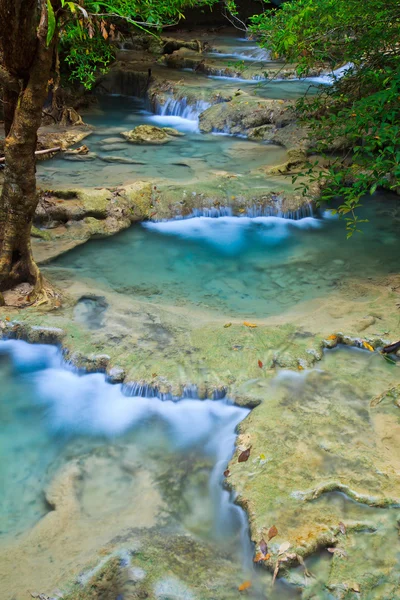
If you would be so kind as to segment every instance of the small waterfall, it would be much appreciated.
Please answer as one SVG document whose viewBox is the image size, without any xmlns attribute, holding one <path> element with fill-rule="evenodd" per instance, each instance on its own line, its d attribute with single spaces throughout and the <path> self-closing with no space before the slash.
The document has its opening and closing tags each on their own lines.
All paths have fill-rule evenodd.
<svg viewBox="0 0 400 600">
<path fill-rule="evenodd" d="M 312 203 L 306 203 L 297 209 L 289 211 L 282 211 L 279 206 L 259 205 L 254 204 L 253 206 L 247 209 L 245 215 L 251 218 L 262 217 L 276 217 L 286 219 L 295 220 L 295 221 L 315 216 L 314 208 Z"/>
<path fill-rule="evenodd" d="M 229 216 L 233 216 L 233 212 L 231 206 L 222 206 L 218 207 L 214 207 L 194 209 L 191 214 L 184 218 L 204 217 L 215 218 Z M 181 216 L 177 218 L 182 218 Z"/>
<path fill-rule="evenodd" d="M 194 384 L 184 385 L 181 396 L 174 395 L 170 392 L 162 392 L 157 385 L 146 384 L 142 382 L 131 382 L 122 385 L 121 391 L 125 396 L 130 397 L 155 398 L 162 401 L 168 401 L 177 402 L 183 399 L 201 400 L 205 396 L 199 393 L 198 387 Z M 226 388 L 221 388 L 208 391 L 206 389 L 206 395 L 208 395 L 214 400 L 220 400 L 225 399 L 227 391 Z"/>
<path fill-rule="evenodd" d="M 236 52 L 226 53 L 216 51 L 207 53 L 208 56 L 216 58 L 229 58 L 238 60 L 258 62 L 264 62 L 270 60 L 270 53 L 266 50 L 258 46 L 251 46 L 240 52 Z"/>
<path fill-rule="evenodd" d="M 0 341 L 0 356 L 8 355 L 16 376 L 23 375 L 24 384 L 30 386 L 32 395 L 28 397 L 32 407 L 39 406 L 44 407 L 46 427 L 55 434 L 57 438 L 76 436 L 114 438 L 138 427 L 148 427 L 151 436 L 154 417 L 166 425 L 169 444 L 174 451 L 185 451 L 192 448 L 203 448 L 205 456 L 210 456 L 213 464 L 209 480 L 210 497 L 216 519 L 210 534 L 227 539 L 234 537 L 243 541 L 242 552 L 248 553 L 247 558 L 251 562 L 246 514 L 233 501 L 233 494 L 223 489 L 223 473 L 234 452 L 237 427 L 250 411 L 225 400 L 198 399 L 197 386 L 185 386 L 182 397 L 175 402 L 168 401 L 167 394 L 159 398 L 156 388 L 133 382 L 130 386 L 108 383 L 104 373 L 84 373 L 70 369 L 63 359 L 61 351 L 55 347 L 44 345 L 34 345 L 18 340 Z M 214 393 L 219 397 L 226 393 L 222 387 Z"/>
<path fill-rule="evenodd" d="M 343 66 L 339 68 L 334 70 L 330 73 L 314 77 L 308 77 L 302 80 L 327 85 L 331 85 L 341 78 L 345 75 L 347 71 L 351 70 L 355 66 L 351 63 L 348 63 Z"/>
<path fill-rule="evenodd" d="M 189 103 L 186 97 L 181 99 L 176 99 L 171 96 L 166 99 L 164 105 L 156 100 L 155 109 L 155 114 L 149 120 L 161 125 L 175 127 L 184 131 L 199 132 L 199 115 L 212 105 L 200 99 L 194 103 Z"/>
<path fill-rule="evenodd" d="M 200 114 L 212 105 L 212 104 L 202 100 L 197 101 L 193 104 L 189 103 L 186 97 L 180 99 L 176 99 L 170 96 L 163 105 L 159 104 L 156 107 L 156 114 L 163 116 L 174 116 L 190 120 L 198 120 Z"/>
<path fill-rule="evenodd" d="M 277 202 L 276 206 L 257 204 L 247 208 L 241 214 L 235 214 L 231 206 L 225 205 L 226 206 L 195 208 L 189 215 L 179 215 L 172 219 L 159 221 L 155 219 L 148 223 L 165 223 L 203 217 L 216 219 L 224 217 L 234 217 L 240 219 L 244 218 L 273 217 L 296 221 L 316 216 L 313 204 L 308 202 L 295 210 L 287 211 L 283 211 Z M 143 226 L 147 226 L 146 222 Z"/>
</svg>

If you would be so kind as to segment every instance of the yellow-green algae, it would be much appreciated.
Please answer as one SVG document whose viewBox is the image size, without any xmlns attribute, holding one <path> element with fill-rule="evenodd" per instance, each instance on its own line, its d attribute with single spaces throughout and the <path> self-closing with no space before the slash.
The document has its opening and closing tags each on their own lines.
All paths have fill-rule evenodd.
<svg viewBox="0 0 400 600">
<path fill-rule="evenodd" d="M 282 373 L 265 389 L 263 402 L 257 406 L 241 425 L 237 452 L 230 464 L 229 485 L 238 492 L 238 501 L 246 510 L 249 516 L 252 540 L 258 545 L 263 538 L 268 540 L 268 530 L 275 524 L 279 534 L 269 542 L 270 559 L 266 562 L 272 570 L 277 563 L 280 544 L 289 542 L 289 561 L 280 563 L 281 572 L 298 560 L 296 554 L 305 557 L 324 547 L 335 548 L 328 578 L 315 596 L 304 591 L 303 598 L 328 598 L 327 590 L 336 598 L 397 598 L 400 571 L 398 525 L 400 514 L 400 415 L 395 392 L 391 392 L 376 400 L 383 387 L 398 389 L 400 381 L 399 363 L 387 363 L 381 355 L 364 350 L 337 349 L 328 352 L 318 369 L 296 373 Z M 249 446 L 252 452 L 247 462 L 238 462 L 238 453 Z"/>
</svg>

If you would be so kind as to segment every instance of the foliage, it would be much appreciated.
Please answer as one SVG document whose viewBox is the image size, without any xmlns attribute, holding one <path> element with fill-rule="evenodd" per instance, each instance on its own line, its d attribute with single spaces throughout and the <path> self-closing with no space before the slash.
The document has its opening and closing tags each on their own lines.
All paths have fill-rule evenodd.
<svg viewBox="0 0 400 600">
<path fill-rule="evenodd" d="M 311 139 L 318 140 L 316 150 L 323 153 L 341 145 L 343 152 L 332 161 L 329 169 L 316 171 L 314 162 L 310 164 L 310 170 L 304 174 L 318 180 L 322 187 L 322 200 L 331 200 L 337 197 L 344 198 L 338 212 L 346 217 L 349 236 L 358 229 L 359 221 L 355 212 L 363 195 L 374 192 L 380 185 L 395 190 L 400 184 L 400 5 L 398 0 L 293 0 L 284 4 L 281 9 L 253 16 L 251 29 L 261 38 L 261 44 L 277 55 L 298 63 L 298 76 L 307 76 L 311 70 L 328 65 L 333 70 L 350 62 L 350 66 L 341 78 L 336 78 L 332 86 L 324 86 L 316 96 L 302 98 L 297 105 L 299 115 L 309 125 Z"/>
<path fill-rule="evenodd" d="M 115 54 L 114 43 L 118 34 L 119 27 L 129 25 L 137 29 L 143 30 L 155 35 L 163 26 L 175 24 L 179 19 L 184 18 L 183 9 L 190 7 L 211 6 L 218 0 L 79 0 L 75 2 L 65 0 L 61 0 L 61 10 L 56 13 L 60 35 L 61 50 L 63 58 L 70 68 L 70 77 L 79 81 L 87 88 L 91 88 L 96 78 L 98 71 L 103 72 L 114 58 Z M 48 42 L 52 37 L 56 28 L 51 2 L 48 0 Z"/>
</svg>

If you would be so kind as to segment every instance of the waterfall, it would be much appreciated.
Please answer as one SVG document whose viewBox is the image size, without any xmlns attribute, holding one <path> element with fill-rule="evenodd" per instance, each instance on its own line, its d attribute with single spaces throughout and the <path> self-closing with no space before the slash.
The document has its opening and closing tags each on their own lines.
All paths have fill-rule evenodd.
<svg viewBox="0 0 400 600">
<path fill-rule="evenodd" d="M 242 552 L 249 552 L 248 526 L 245 513 L 233 503 L 233 494 L 223 489 L 223 473 L 234 451 L 237 426 L 251 411 L 220 398 L 227 392 L 222 388 L 214 393 L 215 399 L 198 400 L 198 387 L 189 385 L 185 387 L 181 398 L 159 394 L 156 388 L 138 383 L 127 385 L 108 383 L 105 373 L 84 373 L 65 362 L 61 350 L 53 346 L 38 344 L 34 345 L 18 340 L 0 341 L 0 355 L 9 357 L 14 377 L 23 381 L 28 393 L 28 405 L 33 410 L 42 406 L 44 416 L 43 425 L 54 435 L 54 439 L 70 439 L 76 436 L 95 437 L 99 436 L 111 439 L 141 427 L 146 427 L 151 437 L 155 421 L 162 422 L 166 428 L 170 448 L 185 453 L 195 448 L 203 448 L 204 455 L 210 457 L 213 464 L 209 480 L 209 490 L 216 521 L 210 534 L 227 539 L 231 536 L 239 537 L 243 541 Z M 251 553 L 246 557 L 251 562 Z"/>
<path fill-rule="evenodd" d="M 216 51 L 207 53 L 208 56 L 216 58 L 229 58 L 246 61 L 261 62 L 270 61 L 270 53 L 266 50 L 258 46 L 251 46 L 240 52 L 236 52 L 226 53 Z"/>
<path fill-rule="evenodd" d="M 157 221 L 155 218 L 150 223 L 166 223 L 191 219 L 196 218 L 209 218 L 216 219 L 224 217 L 230 217 L 240 219 L 248 218 L 253 219 L 260 217 L 275 217 L 279 219 L 283 219 L 297 221 L 304 219 L 315 217 L 314 207 L 312 203 L 306 203 L 297 209 L 288 211 L 282 211 L 278 201 L 275 206 L 258 204 L 248 207 L 240 214 L 234 214 L 232 207 L 227 205 L 196 208 L 187 216 L 178 215 L 174 219 Z"/>
<path fill-rule="evenodd" d="M 351 63 L 348 63 L 343 66 L 339 68 L 334 70 L 330 73 L 314 77 L 308 77 L 303 80 L 312 82 L 320 84 L 331 85 L 336 81 L 341 78 L 345 75 L 347 71 L 351 70 L 355 66 Z"/>
<path fill-rule="evenodd" d="M 183 130 L 196 132 L 199 131 L 199 115 L 212 105 L 204 100 L 198 100 L 194 103 L 189 103 L 187 98 L 176 99 L 171 96 L 166 99 L 164 105 L 156 100 L 155 112 L 156 114 L 150 118 L 152 121 L 162 125 L 176 127 Z"/>
</svg>

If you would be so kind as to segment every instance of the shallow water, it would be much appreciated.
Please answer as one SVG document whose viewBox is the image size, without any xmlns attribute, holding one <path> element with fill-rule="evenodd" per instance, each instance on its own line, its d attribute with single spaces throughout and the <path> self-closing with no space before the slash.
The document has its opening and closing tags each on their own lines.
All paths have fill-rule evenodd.
<svg viewBox="0 0 400 600">
<path fill-rule="evenodd" d="M 153 181 L 163 179 L 180 182 L 207 178 L 210 171 L 225 170 L 241 175 L 260 166 L 284 163 L 285 151 L 281 147 L 253 142 L 228 136 L 217 136 L 197 133 L 197 121 L 192 114 L 187 118 L 176 115 L 153 115 L 145 110 L 144 103 L 136 99 L 123 97 L 108 97 L 101 99 L 101 109 L 97 114 L 87 115 L 84 120 L 95 127 L 94 132 L 84 142 L 95 156 L 81 157 L 63 155 L 38 164 L 38 177 L 39 185 L 51 185 L 77 187 L 115 186 L 139 180 L 149 179 Z M 122 131 L 128 131 L 141 124 L 150 124 L 165 127 L 173 127 L 185 134 L 162 145 L 140 145 L 129 143 L 120 135 Z"/>
<path fill-rule="evenodd" d="M 250 412 L 225 401 L 199 400 L 163 401 L 153 398 L 126 396 L 121 386 L 107 383 L 103 374 L 82 374 L 64 363 L 56 347 L 38 345 L 34 346 L 18 341 L 2 341 L 0 345 L 0 382 L 2 393 L 0 408 L 2 420 L 0 478 L 2 484 L 0 510 L 0 553 L 14 547 L 19 538 L 26 545 L 24 535 L 43 519 L 50 510 L 43 493 L 56 475 L 68 465 L 77 465 L 80 473 L 75 492 L 79 506 L 79 523 L 74 523 L 83 530 L 89 525 L 94 531 L 109 521 L 109 536 L 127 533 L 127 523 L 137 527 L 137 540 L 141 529 L 148 529 L 148 540 L 163 535 L 183 534 L 212 546 L 216 563 L 223 557 L 228 575 L 233 568 L 236 576 L 226 597 L 220 589 L 216 592 L 220 598 L 234 598 L 243 577 L 252 577 L 254 585 L 250 598 L 264 599 L 261 582 L 268 574 L 258 576 L 253 572 L 252 553 L 244 511 L 234 505 L 231 493 L 222 489 L 223 473 L 233 452 L 237 425 Z M 39 573 L 44 567 L 45 578 L 40 583 L 44 590 L 50 581 L 57 581 L 58 570 L 65 569 L 65 560 L 77 534 L 73 522 L 76 516 L 70 518 L 70 531 L 61 559 L 49 538 L 45 548 L 52 562 L 50 571 L 45 559 L 34 560 Z M 0 584 L 1 594 L 15 590 L 19 599 L 19 581 L 8 574 L 5 588 Z M 292 598 L 291 587 L 279 583 L 280 598 Z M 171 549 L 171 557 L 180 556 L 180 549 Z M 160 582 L 166 574 L 159 571 Z M 89 578 L 81 573 L 81 582 Z M 122 516 L 128 512 L 128 523 Z M 205 568 L 200 559 L 199 569 Z M 34 564 L 26 565 L 30 571 Z"/>
<path fill-rule="evenodd" d="M 137 294 L 153 302 L 172 304 L 191 304 L 233 315 L 264 317 L 281 313 L 304 301 L 322 296 L 332 291 L 345 289 L 346 283 L 397 272 L 398 266 L 397 242 L 400 224 L 390 213 L 396 210 L 397 199 L 383 196 L 372 203 L 367 201 L 363 214 L 370 219 L 361 232 L 347 241 L 343 223 L 335 218 L 308 217 L 297 221 L 275 217 L 201 217 L 157 223 L 148 222 L 105 240 L 92 241 L 56 259 L 51 265 L 70 269 L 76 277 L 93 279 L 122 293 Z"/>
<path fill-rule="evenodd" d="M 153 398 L 125 396 L 120 385 L 107 384 L 102 374 L 82 374 L 64 364 L 57 348 L 12 341 L 0 342 L 0 384 L 2 388 L 1 415 L 2 420 L 0 478 L 2 485 L 0 512 L 0 553 L 10 548 L 30 530 L 35 537 L 34 526 L 49 512 L 43 493 L 59 470 L 70 464 L 78 465 L 80 474 L 75 491 L 79 506 L 79 522 L 70 522 L 70 533 L 65 542 L 61 559 L 51 538 L 45 548 L 51 558 L 51 570 L 45 559 L 31 554 L 26 567 L 46 574 L 40 586 L 51 593 L 48 581 L 57 581 L 56 574 L 65 569 L 65 559 L 76 536 L 89 525 L 94 536 L 101 523 L 108 523 L 108 536 L 123 538 L 135 524 L 135 540 L 140 539 L 140 531 L 147 531 L 146 544 L 159 543 L 159 536 L 182 534 L 193 537 L 193 544 L 212 544 L 214 555 L 200 558 L 194 569 L 207 570 L 216 597 L 225 600 L 237 597 L 237 588 L 245 578 L 253 582 L 247 596 L 256 600 L 268 599 L 293 600 L 300 596 L 304 581 L 303 568 L 297 568 L 271 588 L 271 574 L 252 567 L 252 554 L 244 512 L 233 504 L 231 495 L 222 489 L 223 473 L 234 447 L 236 427 L 250 412 L 223 401 L 198 400 L 164 401 Z M 271 427 L 282 428 L 294 413 L 299 419 L 312 410 L 325 426 L 317 432 L 310 431 L 306 443 L 323 457 L 324 476 L 344 473 L 349 466 L 363 477 L 364 460 L 346 459 L 332 451 L 334 443 L 347 443 L 349 434 L 360 444 L 365 444 L 362 428 L 370 398 L 384 387 L 399 382 L 398 368 L 385 362 L 381 356 L 366 351 L 340 348 L 327 353 L 317 369 L 300 373 L 282 371 L 265 387 L 265 395 L 282 398 L 282 420 L 275 420 L 275 409 L 266 402 L 260 407 Z M 396 564 L 396 511 L 373 508 L 351 501 L 342 494 L 333 493 L 324 495 L 307 508 L 324 514 L 331 510 L 347 523 L 364 522 L 380 529 L 372 539 L 368 529 L 345 539 L 350 557 L 362 552 L 368 564 L 375 559 L 376 547 L 382 535 L 391 543 L 379 552 Z M 330 577 L 332 555 L 322 552 L 307 559 L 307 567 L 314 576 L 308 583 L 317 598 L 331 598 L 325 586 Z M 179 547 L 169 549 L 172 562 L 167 574 L 160 568 L 153 586 L 169 586 L 177 574 L 175 560 L 184 560 Z M 186 580 L 187 595 L 173 597 L 204 600 L 210 597 L 190 591 L 195 571 L 190 571 Z M 337 421 L 329 421 L 330 402 L 337 409 L 343 406 L 346 417 L 337 430 Z M 282 449 L 293 448 L 295 432 L 290 427 L 281 432 Z M 271 455 L 272 447 L 266 446 L 267 462 L 274 482 L 280 475 Z M 386 401 L 378 410 L 390 416 L 399 409 Z M 284 500 L 279 505 L 279 525 L 286 528 Z M 300 526 L 304 516 L 301 510 L 289 522 L 291 527 Z M 138 568 L 134 554 L 127 553 L 128 565 Z M 225 574 L 229 579 L 229 590 L 218 587 Z M 306 465 L 297 463 L 294 472 L 297 478 Z M 0 591 L 7 596 L 13 588 L 0 585 Z M 251 469 L 257 470 L 258 458 L 254 457 Z M 82 572 L 78 580 L 85 582 L 89 576 Z M 19 599 L 18 579 L 12 578 Z"/>
</svg>

